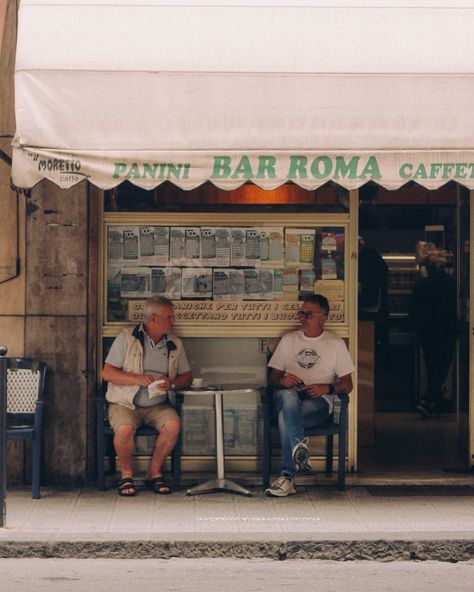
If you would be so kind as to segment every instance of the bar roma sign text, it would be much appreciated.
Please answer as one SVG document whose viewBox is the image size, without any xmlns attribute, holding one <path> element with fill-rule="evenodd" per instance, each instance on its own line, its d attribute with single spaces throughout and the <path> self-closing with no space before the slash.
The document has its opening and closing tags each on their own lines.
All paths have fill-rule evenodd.
<svg viewBox="0 0 474 592">
<path fill-rule="evenodd" d="M 376 156 L 330 156 L 322 155 L 312 158 L 302 155 L 291 155 L 284 159 L 287 170 L 283 177 L 290 181 L 310 179 L 339 180 L 346 179 L 368 181 L 378 181 L 383 179 L 382 169 Z M 268 180 L 281 178 L 281 166 L 276 156 L 264 155 L 253 157 L 243 155 L 237 158 L 229 156 L 212 156 L 212 170 L 208 180 Z M 474 163 L 466 162 L 440 162 L 422 163 L 402 162 L 398 168 L 398 177 L 404 181 L 426 179 L 474 179 Z M 136 163 L 116 162 L 114 166 L 113 179 L 162 179 L 167 180 L 191 178 L 193 165 L 189 163 Z"/>
</svg>

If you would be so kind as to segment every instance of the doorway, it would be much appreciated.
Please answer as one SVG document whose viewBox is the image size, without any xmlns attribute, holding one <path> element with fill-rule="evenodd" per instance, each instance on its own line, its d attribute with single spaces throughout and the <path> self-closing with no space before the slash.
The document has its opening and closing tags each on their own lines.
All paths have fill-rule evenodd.
<svg viewBox="0 0 474 592">
<path fill-rule="evenodd" d="M 369 184 L 359 191 L 359 234 L 368 246 L 379 253 L 386 265 L 388 274 L 386 334 L 380 332 L 363 310 L 359 309 L 359 374 L 358 467 L 360 472 L 374 475 L 391 473 L 448 474 L 465 473 L 468 468 L 469 330 L 467 310 L 469 283 L 469 250 L 465 247 L 469 240 L 469 191 L 451 183 L 433 192 L 412 183 L 394 192 Z M 441 405 L 430 419 L 423 418 L 416 408 L 427 389 L 427 378 L 422 350 L 409 313 L 413 288 L 425 272 L 422 255 L 428 241 L 444 251 L 448 259 L 445 271 L 453 277 L 457 285 L 457 309 L 460 326 L 459 336 L 449 372 L 443 384 Z"/>
</svg>

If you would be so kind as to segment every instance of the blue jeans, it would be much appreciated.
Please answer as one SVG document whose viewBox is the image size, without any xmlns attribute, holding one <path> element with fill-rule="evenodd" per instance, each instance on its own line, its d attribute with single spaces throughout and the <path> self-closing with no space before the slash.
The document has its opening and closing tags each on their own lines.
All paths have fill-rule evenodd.
<svg viewBox="0 0 474 592">
<path fill-rule="evenodd" d="M 275 391 L 275 401 L 278 414 L 278 422 L 281 442 L 282 456 L 282 465 L 281 474 L 289 477 L 294 478 L 295 474 L 295 466 L 292 456 L 292 451 L 295 445 L 304 438 L 304 428 L 317 426 L 325 422 L 329 415 L 329 404 L 323 397 L 311 398 L 301 398 L 297 391 L 293 389 L 280 389 Z"/>
</svg>

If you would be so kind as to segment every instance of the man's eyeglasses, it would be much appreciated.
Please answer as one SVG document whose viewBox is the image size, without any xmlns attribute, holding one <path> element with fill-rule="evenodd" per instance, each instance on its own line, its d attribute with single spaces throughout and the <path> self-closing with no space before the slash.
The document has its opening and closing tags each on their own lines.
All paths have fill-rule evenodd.
<svg viewBox="0 0 474 592">
<path fill-rule="evenodd" d="M 326 314 L 324 313 L 317 313 L 300 309 L 299 311 L 298 309 L 297 316 L 299 317 L 303 317 L 308 320 L 314 317 L 326 316 Z"/>
</svg>

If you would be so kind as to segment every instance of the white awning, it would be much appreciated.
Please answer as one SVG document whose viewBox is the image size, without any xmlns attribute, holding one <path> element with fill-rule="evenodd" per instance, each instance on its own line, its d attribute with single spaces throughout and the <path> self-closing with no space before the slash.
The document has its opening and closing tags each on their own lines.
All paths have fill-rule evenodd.
<svg viewBox="0 0 474 592">
<path fill-rule="evenodd" d="M 254 0 L 139 0 L 22 0 L 20 8 L 15 83 L 17 131 L 14 142 L 13 181 L 19 187 L 31 187 L 44 177 L 65 188 L 86 178 L 101 188 L 111 188 L 125 180 L 149 189 L 168 179 L 183 188 L 194 188 L 208 179 L 221 188 L 232 189 L 249 180 L 264 188 L 273 188 L 289 180 L 311 190 L 330 180 L 351 189 L 372 180 L 391 190 L 411 180 L 432 189 L 454 180 L 474 190 L 474 7 L 471 1 L 305 0 Z"/>
</svg>

